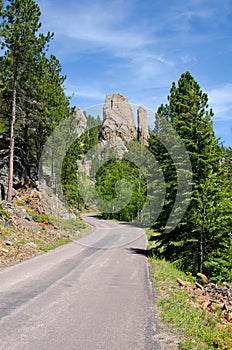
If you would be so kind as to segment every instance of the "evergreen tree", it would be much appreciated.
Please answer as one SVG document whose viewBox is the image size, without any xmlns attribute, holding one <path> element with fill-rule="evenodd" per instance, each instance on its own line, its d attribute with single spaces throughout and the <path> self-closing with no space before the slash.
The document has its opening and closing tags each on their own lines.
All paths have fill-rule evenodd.
<svg viewBox="0 0 232 350">
<path fill-rule="evenodd" d="M 83 152 L 86 153 L 92 148 L 97 145 L 99 141 L 99 137 L 102 124 L 102 123 L 99 116 L 98 115 L 96 119 L 95 117 L 91 115 L 87 115 L 85 111 L 84 110 L 84 114 L 86 118 L 87 122 L 87 128 L 86 132 L 82 135 L 81 139 L 83 143 Z"/>
<path fill-rule="evenodd" d="M 86 174 L 78 174 L 78 166 L 77 161 L 79 160 L 87 154 L 92 161 L 91 164 L 91 169 L 93 173 L 94 167 L 99 165 L 95 163 L 98 162 L 98 153 L 95 158 L 91 149 L 95 152 L 94 146 L 98 145 L 99 139 L 99 135 L 101 123 L 99 119 L 85 113 L 87 121 L 87 129 L 81 136 L 75 140 L 68 150 L 64 159 L 62 167 L 62 182 L 63 190 L 67 203 L 72 207 L 80 209 L 84 202 L 86 207 L 91 202 L 93 202 L 93 196 L 95 192 L 93 188 L 93 184 L 89 179 Z M 80 193 L 80 186 L 85 195 L 83 199 Z M 69 130 L 73 131 L 72 126 Z"/>
<path fill-rule="evenodd" d="M 155 126 L 150 135 L 149 140 L 149 149 L 155 157 L 159 164 L 164 177 L 166 190 L 165 200 L 160 214 L 153 226 L 154 230 L 160 231 L 164 232 L 168 219 L 170 216 L 175 201 L 177 190 L 177 179 L 176 168 L 173 160 L 169 152 L 165 146 L 169 143 L 169 139 L 170 135 L 167 131 L 166 124 L 166 116 L 163 112 L 164 109 L 163 104 L 158 110 L 155 117 Z M 156 187 L 156 192 L 159 188 Z"/>
<path fill-rule="evenodd" d="M 46 47 L 47 44 L 51 39 L 53 35 L 49 33 L 45 36 L 42 34 L 37 34 L 41 24 L 39 20 L 41 13 L 38 5 L 32 0 L 9 0 L 1 9 L 0 35 L 2 48 L 4 51 L 4 55 L 1 59 L 2 66 L 1 67 L 2 72 L 1 73 L 4 78 L 4 89 L 8 88 L 11 93 L 10 110 L 11 115 L 10 122 L 10 155 L 9 166 L 8 189 L 7 197 L 8 201 L 12 201 L 13 173 L 13 161 L 14 153 L 15 131 L 15 125 L 20 109 L 17 108 L 19 99 L 20 83 L 25 75 L 26 78 L 32 72 L 37 70 L 37 61 L 36 59 Z"/>
<path fill-rule="evenodd" d="M 32 146 L 36 153 L 37 166 L 41 156 L 43 147 L 48 137 L 59 123 L 73 113 L 75 109 L 70 109 L 69 99 L 65 94 L 63 86 L 66 77 L 62 75 L 62 68 L 58 59 L 52 54 L 49 59 L 44 56 L 38 61 L 40 70 L 37 75 L 36 92 L 35 90 L 33 112 L 31 118 L 30 127 L 31 139 L 33 143 Z"/>
<path fill-rule="evenodd" d="M 102 166 L 97 173 L 96 184 L 100 198 L 104 199 L 99 204 L 100 208 L 104 218 L 109 219 L 113 219 L 112 218 L 124 221 L 132 221 L 137 218 L 139 218 L 139 214 L 146 200 L 146 182 L 143 176 L 139 176 L 139 169 L 132 163 L 124 159 L 120 161 L 112 160 Z"/>
<path fill-rule="evenodd" d="M 81 155 L 83 151 L 83 149 L 81 145 L 80 139 L 77 139 L 71 146 L 69 149 L 63 162 L 62 171 L 62 182 L 65 198 L 69 206 L 71 207 L 80 209 L 81 205 L 83 202 L 83 200 L 80 195 L 78 189 L 78 180 L 77 176 L 78 170 L 77 159 L 81 159 Z"/>
<path fill-rule="evenodd" d="M 215 275 L 225 263 L 230 243 L 229 230 L 229 217 L 223 213 L 228 202 L 223 199 L 228 197 L 225 191 L 225 183 L 222 179 L 222 170 L 220 166 L 220 162 L 221 158 L 217 141 L 214 134 L 212 120 L 213 112 L 208 107 L 208 98 L 188 71 L 181 76 L 177 86 L 173 82 L 168 99 L 168 104 L 159 108 L 157 114 L 159 117 L 164 118 L 171 123 L 172 127 L 177 131 L 187 150 L 191 161 L 193 177 L 191 200 L 186 213 L 181 221 L 172 232 L 162 232 L 158 238 L 160 244 L 164 253 L 164 256 L 179 263 L 182 268 L 187 269 L 193 272 L 204 272 L 208 274 Z M 168 191 L 168 197 L 165 204 L 168 209 L 169 206 L 169 198 L 173 202 L 177 188 L 176 178 L 178 177 L 164 149 L 160 146 L 162 150 L 160 158 L 166 176 Z M 151 148 L 155 149 L 157 143 L 151 140 Z M 171 165 L 171 172 L 167 173 L 168 166 Z"/>
</svg>

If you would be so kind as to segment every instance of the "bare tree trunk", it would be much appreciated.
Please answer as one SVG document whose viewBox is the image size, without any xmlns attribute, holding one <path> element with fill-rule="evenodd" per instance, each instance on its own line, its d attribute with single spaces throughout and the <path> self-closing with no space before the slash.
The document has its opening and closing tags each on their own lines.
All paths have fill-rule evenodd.
<svg viewBox="0 0 232 350">
<path fill-rule="evenodd" d="M 12 108 L 12 112 L 10 128 L 10 148 L 9 163 L 8 182 L 7 201 L 10 202 L 12 201 L 13 177 L 13 173 L 14 169 L 13 165 L 14 151 L 14 128 L 16 117 L 16 101 L 17 83 L 17 79 L 16 77 L 17 73 L 15 68 L 14 81 L 13 85 Z"/>
<path fill-rule="evenodd" d="M 203 246 L 203 235 L 201 232 L 200 236 L 199 249 L 199 255 L 198 268 L 198 272 L 202 273 L 203 269 L 203 253 L 204 255 Z"/>
</svg>

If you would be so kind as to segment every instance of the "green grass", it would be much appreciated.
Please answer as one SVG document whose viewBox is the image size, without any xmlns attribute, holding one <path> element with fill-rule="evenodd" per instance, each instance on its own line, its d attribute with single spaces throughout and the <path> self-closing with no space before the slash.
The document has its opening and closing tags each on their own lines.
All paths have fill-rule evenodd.
<svg viewBox="0 0 232 350">
<path fill-rule="evenodd" d="M 150 257 L 150 261 L 155 288 L 158 296 L 158 306 L 161 311 L 161 317 L 162 321 L 169 325 L 179 339 L 182 339 L 178 349 L 186 350 L 190 349 L 199 350 L 209 350 L 213 349 L 226 350 L 232 349 L 232 325 L 219 325 L 220 317 L 207 313 L 203 310 L 194 307 L 188 304 L 188 300 L 191 299 L 186 290 L 178 286 L 176 279 L 178 278 L 190 280 L 193 276 L 185 276 L 183 272 L 179 271 L 174 265 L 164 260 L 160 260 L 154 257 Z"/>
<path fill-rule="evenodd" d="M 71 219 L 67 221 L 59 220 L 61 219 L 56 219 L 56 224 L 60 226 L 62 229 L 67 230 L 76 231 L 84 229 L 86 226 L 86 225 L 83 220 L 79 217 L 77 215 L 76 219 Z"/>
<path fill-rule="evenodd" d="M 63 238 L 53 244 L 45 247 L 44 247 L 39 248 L 45 252 L 47 252 L 54 249 L 64 245 L 71 242 L 72 240 L 69 238 Z"/>
<path fill-rule="evenodd" d="M 17 234 L 19 232 L 17 228 L 11 223 L 9 222 L 5 222 L 7 223 L 0 223 L 0 235 L 2 236 L 6 236 L 14 234 Z"/>
<path fill-rule="evenodd" d="M 32 218 L 35 222 L 40 223 L 54 225 L 53 219 L 47 215 L 45 214 L 40 214 L 31 209 L 27 209 L 27 212 Z"/>
<path fill-rule="evenodd" d="M 9 235 L 13 233 L 11 232 L 15 232 L 15 229 L 14 231 L 12 227 L 12 229 L 10 228 L 5 227 L 1 225 L 0 226 L 0 234 L 3 235 Z"/>
<path fill-rule="evenodd" d="M 25 200 L 21 199 L 17 200 L 15 200 L 14 203 L 19 206 L 24 206 L 25 204 Z"/>
<path fill-rule="evenodd" d="M 7 219 L 8 215 L 4 208 L 3 207 L 2 203 L 0 203 L 0 219 L 2 217 L 6 217 Z"/>
<path fill-rule="evenodd" d="M 33 240 L 33 243 L 37 244 L 39 250 L 45 252 L 47 252 L 54 249 L 58 247 L 66 244 L 71 242 L 71 239 L 69 238 L 64 237 L 53 243 L 49 245 L 47 241 L 42 239 L 37 239 Z M 25 243 L 30 243 L 25 239 L 21 239 L 20 241 L 16 242 L 15 243 L 16 246 L 21 246 L 27 244 Z"/>
</svg>

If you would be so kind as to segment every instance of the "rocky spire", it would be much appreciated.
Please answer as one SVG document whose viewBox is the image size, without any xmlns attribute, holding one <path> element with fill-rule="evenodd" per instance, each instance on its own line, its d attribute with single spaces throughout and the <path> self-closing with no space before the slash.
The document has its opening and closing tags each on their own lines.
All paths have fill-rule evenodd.
<svg viewBox="0 0 232 350">
<path fill-rule="evenodd" d="M 147 112 L 144 107 L 140 106 L 137 111 L 138 130 L 138 139 L 142 144 L 146 145 L 149 143 L 147 142 L 149 135 L 148 123 L 147 116 Z"/>
<path fill-rule="evenodd" d="M 76 112 L 75 117 L 77 119 L 77 123 L 78 122 L 76 127 L 75 128 L 75 133 L 78 133 L 76 134 L 81 135 L 84 130 L 85 132 L 87 125 L 87 120 L 85 116 L 80 107 L 79 106 Z"/>
<path fill-rule="evenodd" d="M 122 94 L 116 93 L 112 96 L 112 98 L 110 94 L 106 95 L 106 100 L 103 109 L 103 118 L 102 137 L 105 141 L 119 136 L 126 142 L 128 142 L 136 136 L 136 131 L 133 117 L 133 113 L 131 107 L 126 98 Z"/>
<path fill-rule="evenodd" d="M 103 123 L 101 135 L 101 140 L 106 146 L 115 148 L 119 157 L 122 158 L 123 154 L 127 150 L 126 146 L 131 140 L 137 136 L 134 121 L 132 109 L 125 96 L 116 92 L 112 97 L 108 94 L 106 97 L 105 103 L 103 109 Z"/>
</svg>

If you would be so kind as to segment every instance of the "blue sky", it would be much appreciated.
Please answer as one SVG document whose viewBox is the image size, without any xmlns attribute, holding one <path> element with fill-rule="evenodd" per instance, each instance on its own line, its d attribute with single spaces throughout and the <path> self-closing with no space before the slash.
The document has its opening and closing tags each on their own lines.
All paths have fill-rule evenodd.
<svg viewBox="0 0 232 350">
<path fill-rule="evenodd" d="M 204 92 L 209 95 L 209 106 L 213 108 L 214 114 L 214 128 L 217 136 L 221 138 L 227 146 L 232 146 L 232 0 L 145 0 L 141 1 L 133 0 L 113 0 L 109 1 L 101 0 L 38 0 L 42 13 L 41 19 L 43 32 L 51 31 L 55 33 L 55 37 L 50 47 L 50 53 L 55 54 L 62 64 L 63 72 L 67 77 L 65 84 L 66 90 L 69 95 L 73 93 L 72 104 L 88 110 L 90 106 L 104 103 L 105 95 L 109 93 L 119 92 L 125 95 L 131 103 L 141 104 L 147 108 L 156 111 L 160 104 L 166 102 L 173 81 L 177 82 L 181 74 L 189 70 Z M 154 121 L 150 119 L 148 124 L 152 127 Z"/>
</svg>

